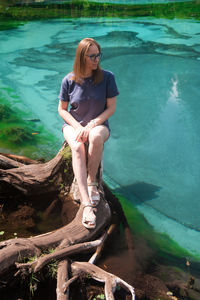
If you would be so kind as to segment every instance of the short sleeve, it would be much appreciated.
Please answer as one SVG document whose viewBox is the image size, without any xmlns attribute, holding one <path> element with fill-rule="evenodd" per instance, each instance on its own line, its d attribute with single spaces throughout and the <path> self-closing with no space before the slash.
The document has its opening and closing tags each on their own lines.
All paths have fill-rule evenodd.
<svg viewBox="0 0 200 300">
<path fill-rule="evenodd" d="M 65 76 L 62 81 L 60 91 L 58 98 L 63 101 L 69 102 L 69 82 L 67 76 Z"/>
<path fill-rule="evenodd" d="M 106 84 L 106 98 L 111 98 L 117 96 L 119 93 L 116 83 L 114 74 L 112 72 L 108 72 L 108 76 Z"/>
</svg>

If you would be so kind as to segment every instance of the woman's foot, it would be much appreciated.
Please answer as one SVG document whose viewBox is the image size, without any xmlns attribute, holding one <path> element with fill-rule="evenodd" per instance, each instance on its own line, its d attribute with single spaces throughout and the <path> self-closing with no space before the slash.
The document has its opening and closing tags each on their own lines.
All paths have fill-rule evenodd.
<svg viewBox="0 0 200 300">
<path fill-rule="evenodd" d="M 88 192 L 90 200 L 91 203 L 93 207 L 97 206 L 99 204 L 100 200 L 100 195 L 97 188 L 98 184 L 97 182 L 89 182 L 88 185 Z"/>
<path fill-rule="evenodd" d="M 93 207 L 91 204 L 84 204 L 83 207 L 83 211 L 82 222 L 83 226 L 89 229 L 94 229 L 96 226 L 96 215 L 94 214 Z"/>
</svg>

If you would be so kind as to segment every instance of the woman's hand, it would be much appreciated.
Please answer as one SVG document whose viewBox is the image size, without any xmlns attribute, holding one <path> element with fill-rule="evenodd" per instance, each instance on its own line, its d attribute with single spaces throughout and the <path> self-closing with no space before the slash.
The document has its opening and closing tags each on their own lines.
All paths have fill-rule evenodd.
<svg viewBox="0 0 200 300">
<path fill-rule="evenodd" d="M 80 142 L 80 141 L 84 143 L 88 141 L 88 137 L 90 132 L 97 124 L 96 125 L 96 120 L 92 120 L 87 124 L 88 125 L 84 127 L 80 126 L 76 129 L 76 136 L 75 140 L 78 142 Z"/>
<path fill-rule="evenodd" d="M 85 127 L 81 127 L 83 126 L 79 127 L 76 130 L 76 136 L 75 140 L 78 142 L 82 142 L 84 143 L 88 141 L 88 138 L 90 130 L 87 126 Z"/>
</svg>

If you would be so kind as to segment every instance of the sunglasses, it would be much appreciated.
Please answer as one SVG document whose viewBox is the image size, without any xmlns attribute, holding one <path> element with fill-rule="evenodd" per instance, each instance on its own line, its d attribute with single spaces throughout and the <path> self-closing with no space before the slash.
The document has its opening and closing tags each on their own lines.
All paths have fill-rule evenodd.
<svg viewBox="0 0 200 300">
<path fill-rule="evenodd" d="M 99 54 L 85 55 L 87 56 L 91 59 L 89 60 L 96 61 L 96 59 L 100 60 L 102 56 L 102 53 L 97 53 Z"/>
</svg>

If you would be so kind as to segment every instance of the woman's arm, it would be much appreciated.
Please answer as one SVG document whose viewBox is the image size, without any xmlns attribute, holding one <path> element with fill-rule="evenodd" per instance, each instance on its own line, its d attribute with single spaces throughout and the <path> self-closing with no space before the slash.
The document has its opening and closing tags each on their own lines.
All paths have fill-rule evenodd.
<svg viewBox="0 0 200 300">
<path fill-rule="evenodd" d="M 88 135 L 88 129 L 87 129 L 81 125 L 78 121 L 76 121 L 73 117 L 68 111 L 68 105 L 69 103 L 65 101 L 60 100 L 59 102 L 58 109 L 59 114 L 63 119 L 66 122 L 70 125 L 75 129 L 76 136 L 75 139 L 77 142 L 81 142 L 85 143 L 87 141 Z"/>
<path fill-rule="evenodd" d="M 63 120 L 73 127 L 75 129 L 82 127 L 79 122 L 76 121 L 73 117 L 68 111 L 68 108 L 69 102 L 60 100 L 59 103 L 58 108 L 58 112 L 60 116 L 61 116 Z"/>
<path fill-rule="evenodd" d="M 114 114 L 116 106 L 116 95 L 115 97 L 109 98 L 107 98 L 107 103 L 106 108 L 103 113 L 102 113 L 97 117 L 93 120 L 92 121 L 94 124 L 94 126 L 100 125 L 104 123 L 108 118 Z"/>
</svg>

